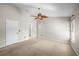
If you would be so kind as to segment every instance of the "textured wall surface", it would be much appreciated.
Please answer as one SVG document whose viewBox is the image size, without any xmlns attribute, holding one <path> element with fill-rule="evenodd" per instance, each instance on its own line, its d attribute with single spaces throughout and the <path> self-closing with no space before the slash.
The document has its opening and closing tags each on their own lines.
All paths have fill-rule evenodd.
<svg viewBox="0 0 79 59">
<path fill-rule="evenodd" d="M 69 25 L 69 18 L 67 17 L 56 17 L 54 18 L 49 18 L 45 20 L 41 21 L 39 21 L 39 28 L 38 33 L 39 31 L 39 36 L 43 36 L 49 38 L 49 39 L 58 41 L 66 43 L 68 42 L 70 36 L 69 35 L 70 31 L 69 33 L 70 30 Z"/>
</svg>

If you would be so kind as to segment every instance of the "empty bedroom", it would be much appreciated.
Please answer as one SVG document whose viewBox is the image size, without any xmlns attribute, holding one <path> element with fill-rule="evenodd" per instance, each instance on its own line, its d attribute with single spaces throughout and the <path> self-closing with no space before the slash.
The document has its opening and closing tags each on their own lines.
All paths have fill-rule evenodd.
<svg viewBox="0 0 79 59">
<path fill-rule="evenodd" d="M 0 56 L 78 56 L 79 54 L 79 35 L 78 37 L 79 33 L 79 4 L 77 3 L 0 3 Z"/>
</svg>

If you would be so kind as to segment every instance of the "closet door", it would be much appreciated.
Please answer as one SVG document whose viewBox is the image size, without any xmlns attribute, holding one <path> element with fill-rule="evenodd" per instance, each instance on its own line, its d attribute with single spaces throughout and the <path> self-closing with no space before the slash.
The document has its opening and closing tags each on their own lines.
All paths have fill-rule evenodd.
<svg viewBox="0 0 79 59">
<path fill-rule="evenodd" d="M 37 35 L 37 21 L 33 20 L 35 21 L 32 21 L 30 28 L 29 34 L 30 33 L 31 35 L 29 36 L 33 37 L 36 37 Z M 31 31 L 32 32 L 30 32 L 30 31 Z"/>
<path fill-rule="evenodd" d="M 7 19 L 6 22 L 6 45 L 9 45 L 17 42 L 18 40 L 18 33 L 17 35 L 18 29 L 18 21 L 12 20 Z"/>
<path fill-rule="evenodd" d="M 75 20 L 76 19 L 72 20 L 71 25 L 71 40 L 74 44 L 75 40 Z"/>
</svg>

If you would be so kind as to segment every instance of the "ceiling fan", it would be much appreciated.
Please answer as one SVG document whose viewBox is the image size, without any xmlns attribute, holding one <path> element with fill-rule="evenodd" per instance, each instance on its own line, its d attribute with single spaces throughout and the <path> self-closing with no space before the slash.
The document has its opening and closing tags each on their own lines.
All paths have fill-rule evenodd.
<svg viewBox="0 0 79 59">
<path fill-rule="evenodd" d="M 35 19 L 44 20 L 46 18 L 48 18 L 48 16 L 44 15 L 40 12 L 40 8 L 38 8 L 38 12 L 39 11 L 37 15 L 35 16 L 31 16 L 34 17 Z"/>
</svg>

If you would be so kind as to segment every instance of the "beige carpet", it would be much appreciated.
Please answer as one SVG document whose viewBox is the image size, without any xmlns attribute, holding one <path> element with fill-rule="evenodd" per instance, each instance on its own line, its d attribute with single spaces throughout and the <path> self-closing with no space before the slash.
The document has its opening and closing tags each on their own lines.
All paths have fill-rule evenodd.
<svg viewBox="0 0 79 59">
<path fill-rule="evenodd" d="M 0 55 L 5 56 L 75 56 L 76 55 L 72 48 L 67 44 L 60 43 L 55 41 L 44 39 L 39 39 L 34 38 L 27 40 L 23 42 L 18 43 L 10 45 L 4 48 L 1 48 L 0 51 Z"/>
</svg>

